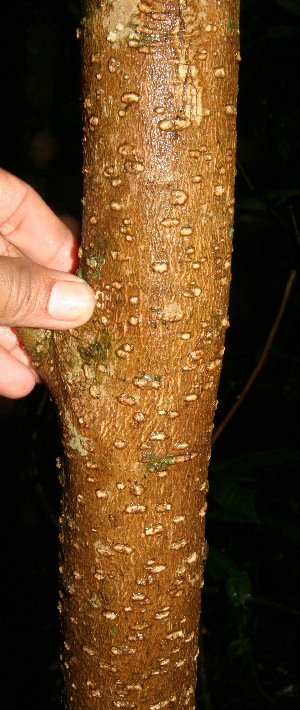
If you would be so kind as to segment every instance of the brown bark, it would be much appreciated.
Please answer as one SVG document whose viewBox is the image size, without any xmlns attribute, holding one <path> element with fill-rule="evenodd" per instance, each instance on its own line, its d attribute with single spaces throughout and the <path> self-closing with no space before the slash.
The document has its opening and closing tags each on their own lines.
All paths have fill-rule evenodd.
<svg viewBox="0 0 300 710">
<path fill-rule="evenodd" d="M 83 23 L 84 161 L 85 183 L 82 272 L 97 293 L 96 315 L 86 327 L 67 333 L 37 333 L 38 341 L 31 347 L 57 402 L 62 424 L 67 464 L 62 474 L 63 495 L 61 568 L 68 590 L 62 600 L 65 647 L 64 664 L 68 703 L 74 710 L 120 708 L 194 708 L 200 596 L 203 577 L 203 554 L 208 464 L 217 390 L 226 330 L 230 269 L 235 163 L 235 126 L 238 55 L 238 0 L 101 1 L 86 0 Z"/>
</svg>

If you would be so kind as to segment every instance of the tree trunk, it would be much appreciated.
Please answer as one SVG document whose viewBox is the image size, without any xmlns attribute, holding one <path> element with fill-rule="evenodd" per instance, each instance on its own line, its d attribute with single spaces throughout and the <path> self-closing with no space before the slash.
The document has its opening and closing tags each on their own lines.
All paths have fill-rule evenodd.
<svg viewBox="0 0 300 710">
<path fill-rule="evenodd" d="M 81 270 L 98 297 L 95 315 L 85 327 L 65 333 L 32 332 L 24 338 L 53 393 L 61 418 L 66 465 L 62 464 L 61 568 L 65 589 L 61 602 L 65 637 L 64 665 L 68 706 L 75 710 L 130 708 L 153 710 L 164 708 L 194 708 L 200 596 L 203 579 L 203 556 L 208 464 L 217 391 L 226 330 L 232 235 L 238 47 L 238 0 L 112 0 L 85 0 L 83 28 L 84 142 L 85 194 Z"/>
</svg>

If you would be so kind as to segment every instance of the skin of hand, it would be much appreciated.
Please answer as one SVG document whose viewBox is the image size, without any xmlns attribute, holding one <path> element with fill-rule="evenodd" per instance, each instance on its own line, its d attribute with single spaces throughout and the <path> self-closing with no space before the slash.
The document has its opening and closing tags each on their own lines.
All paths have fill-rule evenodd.
<svg viewBox="0 0 300 710">
<path fill-rule="evenodd" d="M 29 185 L 0 168 L 0 367 L 0 395 L 14 399 L 28 394 L 39 380 L 28 355 L 23 348 L 14 327 L 23 326 L 61 330 L 77 327 L 88 321 L 94 311 L 95 299 L 93 292 L 87 283 L 72 273 L 76 269 L 77 263 L 78 243 L 71 231 L 51 210 L 42 199 Z"/>
</svg>

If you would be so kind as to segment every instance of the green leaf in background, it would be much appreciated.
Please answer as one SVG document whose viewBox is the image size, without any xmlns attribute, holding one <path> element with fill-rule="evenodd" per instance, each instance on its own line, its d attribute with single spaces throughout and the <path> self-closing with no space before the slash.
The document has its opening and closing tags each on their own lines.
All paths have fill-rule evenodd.
<svg viewBox="0 0 300 710">
<path fill-rule="evenodd" d="M 300 194 L 300 189 L 298 185 L 287 189 L 271 189 L 265 192 L 265 199 L 269 202 L 276 202 L 277 206 L 285 203 L 292 198 L 299 198 Z"/>
<path fill-rule="evenodd" d="M 214 580 L 219 581 L 224 580 L 226 595 L 230 604 L 236 607 L 245 607 L 251 598 L 251 584 L 248 572 L 239 568 L 237 564 L 226 554 L 216 548 L 210 546 L 206 566 L 206 573 L 210 575 Z"/>
<path fill-rule="evenodd" d="M 223 586 L 227 600 L 227 621 L 228 627 L 233 631 L 234 637 L 230 643 L 226 651 L 226 658 L 231 662 L 237 657 L 245 661 L 249 661 L 249 656 L 250 644 L 249 635 L 247 631 L 249 622 L 250 606 L 252 595 L 251 581 L 247 571 L 239 568 L 237 564 L 227 555 L 216 548 L 210 546 L 206 568 L 206 573 L 215 581 L 223 584 Z"/>
<path fill-rule="evenodd" d="M 234 523 L 251 523 L 268 525 L 284 537 L 300 544 L 300 529 L 283 518 L 261 514 L 256 507 L 256 480 L 272 467 L 286 463 L 300 465 L 300 452 L 292 449 L 277 449 L 255 452 L 231 459 L 211 466 L 210 473 L 210 496 L 217 506 L 208 509 L 208 520 L 223 521 Z"/>
<path fill-rule="evenodd" d="M 248 485 L 243 481 L 238 479 L 234 476 L 224 474 L 224 477 L 218 477 L 218 480 L 214 480 L 210 489 L 210 493 L 215 502 L 220 506 L 222 513 L 228 513 L 227 517 L 221 516 L 221 519 L 225 519 L 236 522 L 246 522 L 259 523 L 260 519 L 256 510 L 256 490 L 252 483 L 252 476 L 248 477 Z"/>
<path fill-rule="evenodd" d="M 278 532 L 282 536 L 300 545 L 300 528 L 288 522 L 284 519 L 273 516 L 267 515 L 260 515 L 260 522 L 265 525 L 267 525 Z"/>
<path fill-rule="evenodd" d="M 259 523 L 260 520 L 256 510 L 256 492 L 254 484 L 256 477 L 256 468 L 261 465 L 261 461 L 257 461 L 255 454 L 249 454 L 251 455 L 238 457 L 211 467 L 210 474 L 210 495 L 214 502 L 218 504 L 219 509 L 207 512 L 210 519 L 221 520 L 227 520 L 233 522 L 250 522 Z"/>
<path fill-rule="evenodd" d="M 72 14 L 80 21 L 81 17 L 81 12 L 82 12 L 81 8 L 81 4 L 80 0 L 65 0 L 66 7 L 68 11 Z"/>
<path fill-rule="evenodd" d="M 209 546 L 208 556 L 205 569 L 207 573 L 217 581 L 224 580 L 238 576 L 240 571 L 237 565 L 230 557 L 213 546 Z"/>
<path fill-rule="evenodd" d="M 249 195 L 239 199 L 237 206 L 238 209 L 247 211 L 261 213 L 265 213 L 267 208 L 264 200 L 254 196 Z"/>
<path fill-rule="evenodd" d="M 288 39 L 292 37 L 298 36 L 300 32 L 299 28 L 290 25 L 280 24 L 281 25 L 270 26 L 266 32 L 264 39 L 277 40 L 284 39 Z"/>
<path fill-rule="evenodd" d="M 295 14 L 300 15 L 300 0 L 276 0 L 277 4 Z"/>
<path fill-rule="evenodd" d="M 227 597 L 232 605 L 240 607 L 245 607 L 251 599 L 251 585 L 249 576 L 248 572 L 243 570 L 239 570 L 238 574 L 234 576 L 229 578 L 226 582 L 225 588 Z"/>
<path fill-rule="evenodd" d="M 286 448 L 284 449 L 270 449 L 252 452 L 223 461 L 217 464 L 213 464 L 210 468 L 210 472 L 213 481 L 214 475 L 222 472 L 235 477 L 241 476 L 240 480 L 250 480 L 249 477 L 257 469 L 283 463 L 296 463 L 300 464 L 300 450 Z"/>
</svg>

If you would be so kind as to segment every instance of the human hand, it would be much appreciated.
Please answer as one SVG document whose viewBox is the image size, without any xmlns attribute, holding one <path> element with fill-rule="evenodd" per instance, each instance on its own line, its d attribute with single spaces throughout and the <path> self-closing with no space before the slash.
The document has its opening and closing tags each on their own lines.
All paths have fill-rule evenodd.
<svg viewBox="0 0 300 710">
<path fill-rule="evenodd" d="M 76 268 L 78 244 L 72 233 L 58 218 L 31 187 L 6 171 L 0 169 L 0 374 L 0 395 L 12 398 L 22 397 L 30 392 L 37 382 L 37 377 L 29 357 L 23 348 L 14 327 L 21 326 L 64 330 L 82 325 L 91 317 L 95 303 L 94 294 L 86 282 L 71 273 Z"/>
</svg>

